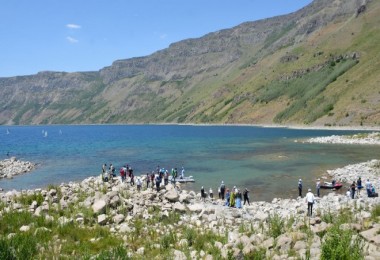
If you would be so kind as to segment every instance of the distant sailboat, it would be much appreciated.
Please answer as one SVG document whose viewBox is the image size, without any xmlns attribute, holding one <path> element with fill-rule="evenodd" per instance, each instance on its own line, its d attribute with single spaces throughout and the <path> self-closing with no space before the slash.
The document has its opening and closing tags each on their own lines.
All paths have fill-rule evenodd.
<svg viewBox="0 0 380 260">
<path fill-rule="evenodd" d="M 10 134 L 10 132 L 8 128 L 6 131 L 6 134 Z"/>
<path fill-rule="evenodd" d="M 59 130 L 59 134 L 61 135 L 62 134 L 62 130 Z"/>
<path fill-rule="evenodd" d="M 46 130 L 44 133 L 44 137 L 47 137 L 48 136 L 48 132 Z"/>
</svg>

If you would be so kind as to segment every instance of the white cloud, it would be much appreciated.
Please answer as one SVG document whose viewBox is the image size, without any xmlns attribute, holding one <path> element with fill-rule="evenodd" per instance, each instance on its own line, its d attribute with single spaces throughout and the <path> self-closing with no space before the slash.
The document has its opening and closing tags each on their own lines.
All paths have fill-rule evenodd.
<svg viewBox="0 0 380 260">
<path fill-rule="evenodd" d="M 72 37 L 69 36 L 65 38 L 71 43 L 76 43 L 80 42 L 76 39 Z"/>
<path fill-rule="evenodd" d="M 167 34 L 162 34 L 158 37 L 160 37 L 160 39 L 165 39 L 167 36 Z"/>
<path fill-rule="evenodd" d="M 66 27 L 72 29 L 81 29 L 81 26 L 76 24 L 67 24 Z"/>
</svg>

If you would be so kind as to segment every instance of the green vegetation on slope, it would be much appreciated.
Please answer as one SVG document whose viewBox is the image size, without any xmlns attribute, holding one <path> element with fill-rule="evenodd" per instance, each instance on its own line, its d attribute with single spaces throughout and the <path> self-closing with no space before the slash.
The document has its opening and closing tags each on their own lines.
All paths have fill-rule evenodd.
<svg viewBox="0 0 380 260">
<path fill-rule="evenodd" d="M 313 122 L 333 109 L 337 97 L 327 97 L 323 96 L 323 92 L 329 84 L 337 80 L 338 77 L 345 73 L 357 63 L 357 61 L 349 59 L 351 60 L 343 60 L 337 63 L 332 62 L 320 70 L 311 72 L 296 78 L 285 81 L 274 81 L 265 87 L 259 90 L 258 97 L 261 102 L 268 103 L 277 99 L 280 97 L 285 96 L 289 99 L 288 107 L 276 115 L 275 122 L 280 123 L 290 120 L 296 114 L 304 110 L 304 123 L 308 124 Z"/>
</svg>

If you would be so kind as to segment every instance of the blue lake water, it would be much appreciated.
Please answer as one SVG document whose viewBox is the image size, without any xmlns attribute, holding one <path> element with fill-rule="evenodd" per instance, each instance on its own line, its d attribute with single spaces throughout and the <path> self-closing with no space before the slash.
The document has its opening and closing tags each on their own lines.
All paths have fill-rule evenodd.
<svg viewBox="0 0 380 260">
<path fill-rule="evenodd" d="M 186 174 L 195 176 L 196 182 L 183 188 L 199 191 L 202 185 L 208 190 L 212 186 L 215 195 L 222 179 L 228 187 L 250 188 L 252 200 L 270 200 L 275 197 L 296 197 L 298 179 L 303 178 L 305 190 L 309 187 L 314 189 L 316 177 L 327 176 L 326 170 L 378 158 L 380 147 L 376 146 L 311 144 L 294 141 L 311 137 L 358 133 L 353 131 L 319 130 L 300 130 L 281 128 L 267 128 L 248 126 L 194 126 L 172 125 L 95 125 L 87 126 L 55 125 L 51 126 L 0 126 L 0 159 L 7 159 L 7 153 L 20 159 L 34 162 L 39 164 L 36 170 L 29 174 L 20 175 L 11 180 L 5 179 L 0 180 L 0 187 L 5 190 L 16 189 L 32 189 L 65 182 L 82 180 L 86 177 L 100 175 L 102 163 L 113 163 L 117 170 L 126 163 L 132 166 L 136 175 L 145 174 L 156 169 L 157 165 L 168 169 L 185 166 Z"/>
</svg>

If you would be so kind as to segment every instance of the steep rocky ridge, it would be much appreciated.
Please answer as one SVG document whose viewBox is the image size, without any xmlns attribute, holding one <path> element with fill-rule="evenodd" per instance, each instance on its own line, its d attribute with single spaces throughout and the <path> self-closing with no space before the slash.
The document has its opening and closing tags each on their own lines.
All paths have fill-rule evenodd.
<svg viewBox="0 0 380 260">
<path fill-rule="evenodd" d="M 379 56 L 377 44 L 380 33 L 378 28 L 380 5 L 378 1 L 338 0 L 316 0 L 299 11 L 286 15 L 253 22 L 247 22 L 232 28 L 210 33 L 200 38 L 183 40 L 148 56 L 115 61 L 112 65 L 95 72 L 74 73 L 56 72 L 44 72 L 34 75 L 0 79 L 0 124 L 102 123 L 151 123 L 155 122 L 222 123 L 263 123 L 331 125 L 380 125 L 378 82 Z"/>
</svg>

